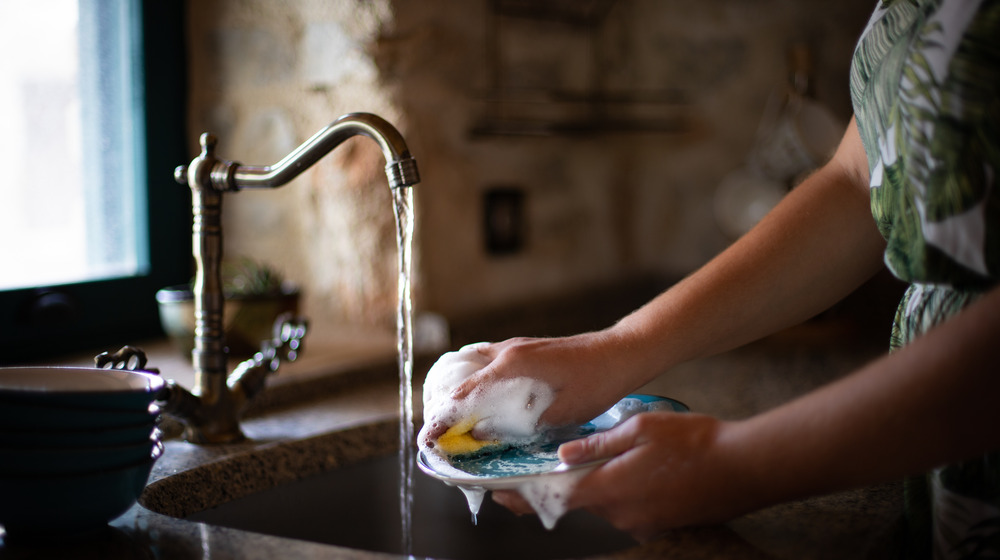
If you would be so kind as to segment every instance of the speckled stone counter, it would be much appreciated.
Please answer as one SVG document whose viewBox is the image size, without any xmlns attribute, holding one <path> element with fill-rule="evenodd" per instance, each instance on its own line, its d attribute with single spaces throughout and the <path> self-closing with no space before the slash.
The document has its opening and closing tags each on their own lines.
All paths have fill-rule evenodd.
<svg viewBox="0 0 1000 560">
<path fill-rule="evenodd" d="M 243 423 L 248 441 L 232 445 L 196 446 L 177 439 L 167 440 L 166 453 L 156 466 L 141 501 L 102 532 L 84 539 L 43 543 L 0 543 L 0 559 L 15 558 L 188 559 L 387 558 L 391 555 L 263 535 L 179 519 L 209 506 L 281 483 L 328 470 L 394 448 L 397 444 L 398 383 L 393 379 L 394 357 L 385 355 L 385 359 L 325 376 L 315 371 L 299 377 L 299 390 L 294 381 L 282 381 L 277 395 Z M 832 559 L 893 557 L 901 510 L 902 492 L 899 484 L 889 484 L 779 505 L 742 517 L 722 526 L 676 530 L 651 543 L 607 556 L 613 558 L 667 558 L 701 560 L 723 558 Z M 741 418 L 778 404 L 840 376 L 880 352 L 880 344 L 860 344 L 851 333 L 835 325 L 816 325 L 782 334 L 762 342 L 716 357 L 683 365 L 647 386 L 643 391 L 678 398 L 694 410 L 728 418 Z"/>
</svg>

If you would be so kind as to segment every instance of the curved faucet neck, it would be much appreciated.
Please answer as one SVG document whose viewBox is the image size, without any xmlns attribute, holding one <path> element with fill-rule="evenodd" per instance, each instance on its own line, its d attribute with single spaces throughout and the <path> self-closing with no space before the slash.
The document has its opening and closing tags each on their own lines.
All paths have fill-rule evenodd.
<svg viewBox="0 0 1000 560">
<path fill-rule="evenodd" d="M 219 178 L 228 182 L 221 190 L 236 190 L 246 188 L 273 188 L 286 184 L 349 138 L 360 135 L 372 139 L 379 145 L 386 162 L 386 170 L 390 188 L 415 185 L 419 180 L 415 163 L 401 134 L 389 123 L 380 117 L 369 113 L 351 113 L 341 117 L 314 135 L 278 162 L 269 166 L 256 166 L 235 164 L 232 174 L 220 174 Z"/>
</svg>

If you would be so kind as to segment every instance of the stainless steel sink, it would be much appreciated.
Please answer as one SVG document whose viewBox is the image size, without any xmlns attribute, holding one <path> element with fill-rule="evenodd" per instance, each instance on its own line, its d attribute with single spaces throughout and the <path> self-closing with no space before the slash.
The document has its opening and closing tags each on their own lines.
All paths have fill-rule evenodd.
<svg viewBox="0 0 1000 560">
<path fill-rule="evenodd" d="M 345 458 L 342 465 L 295 480 L 272 484 L 251 480 L 241 481 L 258 489 L 228 502 L 225 497 L 186 512 L 162 508 L 162 513 L 204 523 L 287 538 L 384 553 L 402 554 L 401 522 L 399 508 L 399 461 L 397 451 L 383 446 L 363 458 Z M 581 511 L 567 513 L 552 532 L 544 529 L 536 516 L 516 516 L 487 498 L 474 526 L 463 493 L 417 471 L 414 475 L 413 540 L 412 555 L 440 558 L 463 559 L 513 558 L 526 559 L 578 558 L 617 551 L 637 545 L 635 541 L 597 517 Z M 226 477 L 219 477 L 219 465 L 208 465 L 157 481 L 150 493 L 177 496 L 232 495 L 228 489 L 218 490 Z M 319 454 L 328 456 L 357 446 L 339 444 L 332 438 L 330 447 Z M 267 463 L 267 450 L 254 450 L 253 461 Z M 158 497 L 148 496 L 143 506 L 155 510 Z M 288 453 L 287 444 L 274 452 Z M 230 478 L 247 478 L 244 471 Z M 265 468 L 260 477 L 270 477 Z M 207 471 L 200 477 L 199 468 Z"/>
</svg>

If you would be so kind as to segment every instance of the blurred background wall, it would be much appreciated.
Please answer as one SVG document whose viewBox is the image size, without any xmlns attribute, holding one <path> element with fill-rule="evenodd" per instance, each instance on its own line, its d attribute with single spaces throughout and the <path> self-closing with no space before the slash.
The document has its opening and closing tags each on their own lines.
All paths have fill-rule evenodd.
<svg viewBox="0 0 1000 560">
<path fill-rule="evenodd" d="M 789 53 L 797 44 L 808 52 L 809 92 L 843 125 L 850 117 L 847 76 L 853 46 L 874 5 L 870 0 L 831 2 L 783 0 L 381 0 L 332 2 L 321 0 L 198 0 L 189 2 L 191 154 L 197 153 L 197 134 L 207 130 L 219 136 L 218 155 L 247 164 L 272 164 L 339 115 L 360 110 L 379 114 L 400 128 L 419 164 L 423 182 L 416 187 L 417 231 L 414 287 L 415 307 L 454 319 L 527 301 L 645 277 L 674 279 L 695 269 L 734 240 L 717 218 L 714 203 L 721 181 L 745 163 L 770 100 L 780 99 L 790 79 Z M 381 154 L 371 140 L 351 140 L 291 184 L 275 191 L 228 194 L 224 205 L 226 256 L 248 256 L 272 264 L 305 289 L 308 314 L 319 322 L 392 328 L 395 319 L 397 267 L 393 215 Z"/>
</svg>

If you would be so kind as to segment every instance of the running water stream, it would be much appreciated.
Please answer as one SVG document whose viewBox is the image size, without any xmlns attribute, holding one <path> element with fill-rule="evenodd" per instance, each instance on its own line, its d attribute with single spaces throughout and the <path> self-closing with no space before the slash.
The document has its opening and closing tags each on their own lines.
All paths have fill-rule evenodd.
<svg viewBox="0 0 1000 560">
<path fill-rule="evenodd" d="M 408 556 L 412 555 L 413 540 L 412 531 L 413 471 L 415 462 L 413 440 L 413 420 L 412 377 L 413 364 L 412 345 L 412 304 L 410 288 L 411 258 L 413 231 L 413 198 L 412 187 L 392 189 L 394 212 L 397 230 L 397 242 L 399 259 L 397 335 L 400 387 L 399 391 L 400 405 L 399 448 L 400 474 L 400 489 L 399 504 L 402 527 L 402 552 Z"/>
</svg>

